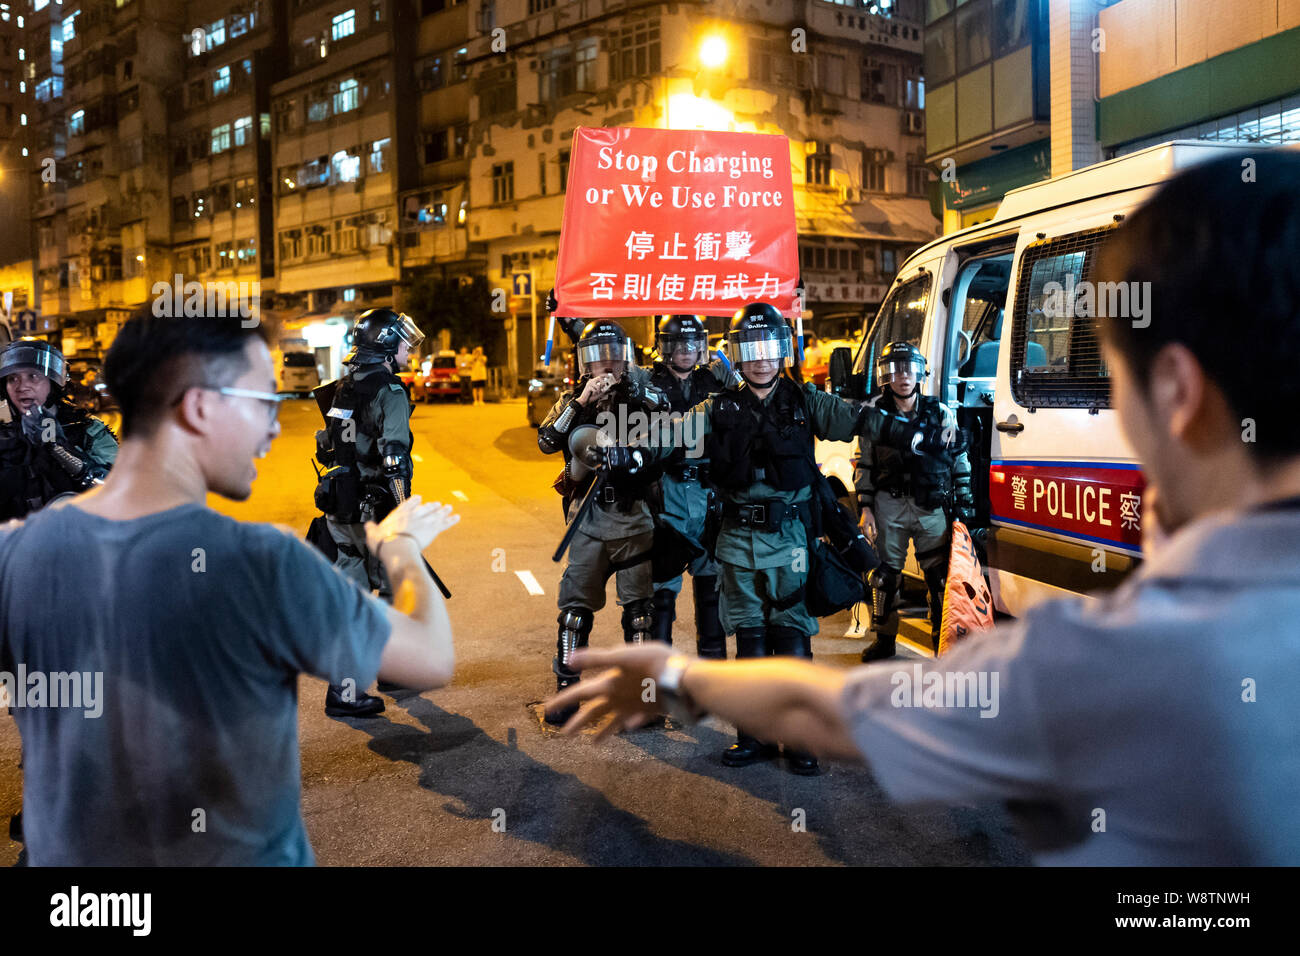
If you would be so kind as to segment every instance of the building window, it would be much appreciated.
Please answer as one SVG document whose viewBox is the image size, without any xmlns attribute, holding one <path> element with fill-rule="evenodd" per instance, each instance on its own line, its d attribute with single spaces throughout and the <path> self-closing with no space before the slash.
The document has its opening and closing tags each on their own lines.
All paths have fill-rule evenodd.
<svg viewBox="0 0 1300 956">
<path fill-rule="evenodd" d="M 329 252 L 330 240 L 330 233 L 326 232 L 323 227 L 315 226 L 309 228 L 307 235 L 307 255 L 310 257 L 324 254 Z"/>
<path fill-rule="evenodd" d="M 80 11 L 78 10 L 63 19 L 61 27 L 62 41 L 66 43 L 74 39 L 76 34 L 75 27 L 75 20 L 80 15 Z"/>
<path fill-rule="evenodd" d="M 417 67 L 417 73 L 421 90 L 428 91 L 438 89 L 444 86 L 447 81 L 444 68 L 445 58 L 441 54 L 424 58 Z"/>
<path fill-rule="evenodd" d="M 233 200 L 235 208 L 254 207 L 256 198 L 256 180 L 250 177 L 235 180 L 234 187 Z"/>
<path fill-rule="evenodd" d="M 576 62 L 572 51 L 564 50 L 550 53 L 539 60 L 539 102 L 553 101 L 573 94 L 576 90 Z"/>
<path fill-rule="evenodd" d="M 806 184 L 810 186 L 830 186 L 832 164 L 829 143 L 819 142 L 815 151 L 806 155 Z"/>
<path fill-rule="evenodd" d="M 863 188 L 868 191 L 883 192 L 886 188 L 886 163 L 879 161 L 869 155 L 864 157 L 863 168 Z"/>
<path fill-rule="evenodd" d="M 234 14 L 230 17 L 229 36 L 233 38 L 243 35 L 251 29 L 256 14 L 254 12 L 245 14 Z"/>
<path fill-rule="evenodd" d="M 830 94 L 841 96 L 845 94 L 845 57 L 839 54 L 827 53 L 818 53 L 817 58 L 817 70 L 820 89 Z"/>
<path fill-rule="evenodd" d="M 356 109 L 359 105 L 359 84 L 356 78 L 350 78 L 340 82 L 338 92 L 333 95 L 333 111 L 336 115 Z"/>
<path fill-rule="evenodd" d="M 374 173 L 381 173 L 391 171 L 392 162 L 391 157 L 392 150 L 390 137 L 371 142 L 369 149 L 368 158 L 369 172 Z"/>
<path fill-rule="evenodd" d="M 190 149 L 191 159 L 195 161 L 206 158 L 210 155 L 211 136 L 210 132 L 206 133 L 201 130 L 193 132 L 191 140 Z"/>
<path fill-rule="evenodd" d="M 493 196 L 493 203 L 511 202 L 514 198 L 514 165 L 512 160 L 504 163 L 493 165 L 492 170 Z"/>
<path fill-rule="evenodd" d="M 230 124 L 222 124 L 212 129 L 211 138 L 211 153 L 215 155 L 229 149 L 231 145 L 230 132 L 231 134 Z"/>
<path fill-rule="evenodd" d="M 322 96 L 320 97 L 312 96 L 307 99 L 307 120 L 309 123 L 320 122 L 328 119 L 330 115 L 330 100 L 328 96 Z"/>
<path fill-rule="evenodd" d="M 189 199 L 185 196 L 177 196 L 172 198 L 172 222 L 180 224 L 187 223 L 190 218 Z"/>
<path fill-rule="evenodd" d="M 340 150 L 333 154 L 331 161 L 333 181 L 335 184 L 356 182 L 360 175 L 360 168 L 361 162 L 359 156 L 351 154 L 344 150 Z"/>
<path fill-rule="evenodd" d="M 567 189 L 567 179 L 569 171 L 570 159 L 570 149 L 560 150 L 558 159 L 560 179 L 560 190 L 563 194 Z"/>
<path fill-rule="evenodd" d="M 299 116 L 297 98 L 280 102 L 277 114 L 277 130 L 282 133 L 287 133 L 299 128 Z"/>
<path fill-rule="evenodd" d="M 294 166 L 281 166 L 277 176 L 277 187 L 280 194 L 283 195 L 289 194 L 296 190 L 298 186 L 298 167 Z"/>
<path fill-rule="evenodd" d="M 205 83 L 201 80 L 195 80 L 190 82 L 187 89 L 187 101 L 189 106 L 192 107 L 202 104 L 206 101 L 205 88 Z"/>
<path fill-rule="evenodd" d="M 229 65 L 218 68 L 213 74 L 212 93 L 214 98 L 229 92 L 231 83 L 231 69 Z"/>
<path fill-rule="evenodd" d="M 479 96 L 480 116 L 490 116 L 515 110 L 517 102 L 517 89 L 514 63 L 484 71 L 480 84 Z"/>
<path fill-rule="evenodd" d="M 256 240 L 252 238 L 238 240 L 236 247 L 236 256 L 237 260 L 240 265 L 252 265 L 256 263 L 257 256 L 256 249 Z"/>
<path fill-rule="evenodd" d="M 354 251 L 357 246 L 357 230 L 351 221 L 339 220 L 334 222 L 335 234 L 333 248 L 336 253 Z"/>
<path fill-rule="evenodd" d="M 280 239 L 280 259 L 285 260 L 295 260 L 302 257 L 302 236 L 300 230 L 294 229 L 282 233 Z"/>
<path fill-rule="evenodd" d="M 212 209 L 213 213 L 229 212 L 231 208 L 231 192 L 229 183 L 225 182 L 217 185 L 212 188 Z"/>
<path fill-rule="evenodd" d="M 611 65 L 614 81 L 621 81 L 660 71 L 660 26 L 658 20 L 648 20 L 622 26 L 615 38 L 615 47 Z"/>
<path fill-rule="evenodd" d="M 85 126 L 85 115 L 84 110 L 76 110 L 69 116 L 68 127 L 68 136 L 78 136 L 84 134 Z"/>
<path fill-rule="evenodd" d="M 539 193 L 543 196 L 547 195 L 547 182 L 546 169 L 547 163 L 545 153 L 538 153 L 538 160 L 539 184 Z"/>
<path fill-rule="evenodd" d="M 869 57 L 863 59 L 861 78 L 860 100 L 893 105 L 897 105 L 897 95 L 896 91 L 898 68 L 896 64 Z"/>
<path fill-rule="evenodd" d="M 596 88 L 596 68 L 598 56 L 598 42 L 593 40 L 585 42 L 579 46 L 576 52 L 576 89 L 580 92 L 594 92 Z"/>
<path fill-rule="evenodd" d="M 904 69 L 904 106 L 909 109 L 918 110 L 923 110 L 925 105 L 924 98 L 925 81 L 920 69 L 915 67 L 909 67 Z"/>
<path fill-rule="evenodd" d="M 234 267 L 234 246 L 232 242 L 227 241 L 216 244 L 216 267 L 218 271 L 229 270 Z"/>
<path fill-rule="evenodd" d="M 224 43 L 226 39 L 224 20 L 218 20 L 208 26 L 206 33 L 206 48 L 210 50 Z"/>
<path fill-rule="evenodd" d="M 297 180 L 299 188 L 317 188 L 329 185 L 330 164 L 327 156 L 321 156 L 315 160 L 304 164 L 300 167 Z"/>
<path fill-rule="evenodd" d="M 908 165 L 908 193 L 915 196 L 923 196 L 927 194 L 930 177 L 928 168 L 923 165 Z"/>
<path fill-rule="evenodd" d="M 331 33 L 331 39 L 336 42 L 355 33 L 355 9 L 351 9 L 332 18 Z"/>
<path fill-rule="evenodd" d="M 245 116 L 236 120 L 234 124 L 234 145 L 239 148 L 252 142 L 252 121 L 250 117 Z"/>
<path fill-rule="evenodd" d="M 423 133 L 423 160 L 425 164 L 431 164 L 450 159 L 449 129 L 439 129 Z"/>
<path fill-rule="evenodd" d="M 528 0 L 528 14 L 532 15 L 546 10 L 551 9 L 555 6 L 556 0 Z"/>
</svg>

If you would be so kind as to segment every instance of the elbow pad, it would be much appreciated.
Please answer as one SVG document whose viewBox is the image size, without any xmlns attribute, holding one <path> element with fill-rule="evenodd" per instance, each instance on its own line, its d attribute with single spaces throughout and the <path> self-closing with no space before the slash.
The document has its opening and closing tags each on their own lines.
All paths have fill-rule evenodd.
<svg viewBox="0 0 1300 956">
<path fill-rule="evenodd" d="M 382 465 L 385 477 L 390 479 L 399 478 L 410 481 L 413 474 L 413 465 L 408 450 L 405 445 L 399 442 L 385 442 L 381 449 L 383 457 Z"/>
</svg>

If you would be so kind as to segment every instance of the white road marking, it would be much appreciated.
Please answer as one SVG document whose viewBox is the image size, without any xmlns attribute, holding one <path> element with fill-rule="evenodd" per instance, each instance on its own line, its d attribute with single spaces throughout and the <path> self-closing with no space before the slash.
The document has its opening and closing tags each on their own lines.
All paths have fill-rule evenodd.
<svg viewBox="0 0 1300 956">
<path fill-rule="evenodd" d="M 515 571 L 516 575 L 524 585 L 530 595 L 543 595 L 544 591 L 530 570 Z"/>
<path fill-rule="evenodd" d="M 423 462 L 423 458 L 418 454 L 412 452 L 411 458 L 412 456 L 413 461 L 419 462 Z"/>
<path fill-rule="evenodd" d="M 462 491 L 458 490 L 454 490 L 450 493 L 457 499 L 463 501 L 469 501 L 468 496 Z"/>
</svg>

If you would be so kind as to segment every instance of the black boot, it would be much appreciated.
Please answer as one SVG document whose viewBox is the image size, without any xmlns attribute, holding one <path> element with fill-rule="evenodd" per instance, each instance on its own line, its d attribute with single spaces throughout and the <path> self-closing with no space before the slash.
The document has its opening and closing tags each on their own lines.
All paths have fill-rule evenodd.
<svg viewBox="0 0 1300 956">
<path fill-rule="evenodd" d="M 863 663 L 890 658 L 896 655 L 896 636 L 899 624 L 896 606 L 896 592 L 902 573 L 883 565 L 872 576 L 872 626 L 875 636 L 874 642 L 862 651 L 861 658 Z"/>
<path fill-rule="evenodd" d="M 795 628 L 770 626 L 768 632 L 772 653 L 778 656 L 788 656 L 812 660 L 811 636 Z M 817 758 L 809 753 L 785 747 L 784 754 L 789 771 L 799 775 L 815 775 L 820 771 Z"/>
<path fill-rule="evenodd" d="M 928 570 L 924 574 L 928 591 L 933 647 L 937 657 L 940 647 L 940 637 L 947 579 L 947 566 Z"/>
<path fill-rule="evenodd" d="M 559 629 L 557 641 L 557 654 L 553 662 L 553 670 L 556 676 L 556 689 L 557 693 L 578 682 L 580 674 L 569 666 L 575 650 L 587 646 L 594 619 L 593 612 L 585 608 L 575 607 L 561 610 L 558 619 Z M 543 718 L 549 725 L 562 726 L 575 714 L 578 708 L 574 706 L 557 711 L 547 711 Z"/>
<path fill-rule="evenodd" d="M 722 762 L 729 767 L 741 767 L 776 756 L 778 749 L 775 745 L 764 743 L 738 729 L 737 742 L 722 754 Z M 767 657 L 766 627 L 746 628 L 737 628 L 736 636 L 737 644 L 737 659 Z"/>
<path fill-rule="evenodd" d="M 677 595 L 674 591 L 667 589 L 660 589 L 655 592 L 653 599 L 653 639 L 660 641 L 671 646 L 673 625 L 675 620 L 675 608 Z"/>
<path fill-rule="evenodd" d="M 726 660 L 726 636 L 719 617 L 719 596 L 716 576 L 701 576 L 692 578 L 692 583 L 697 635 L 697 655 L 703 659 Z"/>
<path fill-rule="evenodd" d="M 375 716 L 384 712 L 385 704 L 381 698 L 364 692 L 353 692 L 346 694 L 343 686 L 330 684 L 328 688 L 325 703 L 325 713 L 329 716 L 359 718 Z M 345 697 L 354 695 L 355 699 L 349 700 Z"/>
</svg>

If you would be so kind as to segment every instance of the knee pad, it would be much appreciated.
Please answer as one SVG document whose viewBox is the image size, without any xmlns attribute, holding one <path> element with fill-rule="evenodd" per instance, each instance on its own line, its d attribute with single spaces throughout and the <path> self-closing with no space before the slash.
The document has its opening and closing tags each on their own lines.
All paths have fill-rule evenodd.
<svg viewBox="0 0 1300 956">
<path fill-rule="evenodd" d="M 623 607 L 622 622 L 625 642 L 639 644 L 651 639 L 653 622 L 653 598 L 631 602 Z"/>
<path fill-rule="evenodd" d="M 678 594 L 668 589 L 660 589 L 653 595 L 653 611 L 657 622 L 664 620 L 674 621 L 676 616 L 675 609 Z"/>
<path fill-rule="evenodd" d="M 872 611 L 873 621 L 880 621 L 887 617 L 892 612 L 901 578 L 901 572 L 886 565 L 882 565 L 872 574 Z"/>
<path fill-rule="evenodd" d="M 556 669 L 557 675 L 562 669 L 572 674 L 570 666 L 574 650 L 587 646 L 594 619 L 593 612 L 585 608 L 577 607 L 562 609 L 558 617 L 559 629 L 557 648 Z"/>
</svg>

